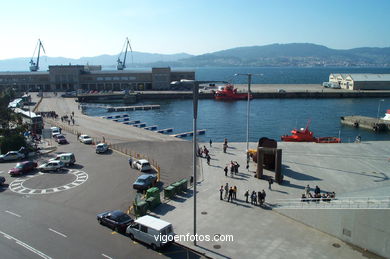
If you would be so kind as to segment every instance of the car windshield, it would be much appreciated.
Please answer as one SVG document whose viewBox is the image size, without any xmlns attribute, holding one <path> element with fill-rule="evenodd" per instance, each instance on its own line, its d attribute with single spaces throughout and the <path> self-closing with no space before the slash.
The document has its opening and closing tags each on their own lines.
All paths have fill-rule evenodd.
<svg viewBox="0 0 390 259">
<path fill-rule="evenodd" d="M 145 181 L 145 179 L 138 179 L 137 182 L 144 183 Z"/>
<path fill-rule="evenodd" d="M 143 163 L 142 165 L 143 167 L 150 166 L 150 164 L 148 163 Z"/>
<path fill-rule="evenodd" d="M 23 164 L 21 163 L 17 163 L 15 167 L 16 168 L 23 168 Z"/>
<path fill-rule="evenodd" d="M 118 222 L 122 222 L 126 221 L 131 220 L 131 217 L 126 214 L 122 214 L 124 215 L 120 215 L 117 219 Z"/>
</svg>

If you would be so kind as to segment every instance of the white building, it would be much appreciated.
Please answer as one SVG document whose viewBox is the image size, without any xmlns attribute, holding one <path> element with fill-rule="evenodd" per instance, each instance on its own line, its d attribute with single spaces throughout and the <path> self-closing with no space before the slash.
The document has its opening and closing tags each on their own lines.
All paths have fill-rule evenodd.
<svg viewBox="0 0 390 259">
<path fill-rule="evenodd" d="M 338 84 L 341 88 L 345 89 L 354 90 L 390 90 L 390 74 L 335 74 L 331 73 L 329 77 L 329 82 L 334 84 Z"/>
</svg>

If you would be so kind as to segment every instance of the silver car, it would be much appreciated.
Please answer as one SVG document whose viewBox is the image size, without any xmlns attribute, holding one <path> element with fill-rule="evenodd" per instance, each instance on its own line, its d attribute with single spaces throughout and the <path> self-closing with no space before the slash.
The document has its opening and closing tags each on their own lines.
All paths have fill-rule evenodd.
<svg viewBox="0 0 390 259">
<path fill-rule="evenodd" d="M 9 151 L 9 152 L 3 155 L 0 155 L 0 162 L 16 160 L 22 159 L 26 156 L 25 155 L 17 151 Z"/>
<path fill-rule="evenodd" d="M 58 171 L 62 169 L 65 165 L 62 161 L 54 160 L 52 160 L 39 166 L 38 169 L 40 171 Z"/>
</svg>

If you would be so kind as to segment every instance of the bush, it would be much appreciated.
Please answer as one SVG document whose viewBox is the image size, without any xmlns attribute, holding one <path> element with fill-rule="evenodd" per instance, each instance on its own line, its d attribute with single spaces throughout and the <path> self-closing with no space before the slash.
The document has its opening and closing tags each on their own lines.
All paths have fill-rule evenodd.
<svg viewBox="0 0 390 259">
<path fill-rule="evenodd" d="M 9 151 L 14 151 L 19 150 L 22 146 L 27 147 L 27 144 L 25 139 L 24 136 L 20 135 L 13 135 L 5 137 L 0 137 L 0 141 L 1 153 L 4 154 L 8 152 Z"/>
</svg>

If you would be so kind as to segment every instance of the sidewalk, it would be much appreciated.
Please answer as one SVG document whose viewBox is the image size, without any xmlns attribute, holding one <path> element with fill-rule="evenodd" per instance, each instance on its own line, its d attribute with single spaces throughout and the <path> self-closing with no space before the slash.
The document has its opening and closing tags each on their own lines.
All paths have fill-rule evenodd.
<svg viewBox="0 0 390 259">
<path fill-rule="evenodd" d="M 252 161 L 249 173 L 245 168 L 245 143 L 231 143 L 226 154 L 222 152 L 222 143 L 215 143 L 211 149 L 211 166 L 207 165 L 205 158 L 200 161 L 205 180 L 198 184 L 197 207 L 197 234 L 207 234 L 213 236 L 217 234 L 234 234 L 234 242 L 198 242 L 198 246 L 194 246 L 192 242 L 183 242 L 183 244 L 215 258 L 365 258 L 360 251 L 333 237 L 290 219 L 267 208 L 262 208 L 245 202 L 244 191 L 259 191 L 263 189 L 267 192 L 266 203 L 275 203 L 278 199 L 299 198 L 304 188 L 308 183 L 313 189 L 317 184 L 326 191 L 334 190 L 338 194 L 370 185 L 376 186 L 387 185 L 389 183 L 375 181 L 377 176 L 369 174 L 360 174 L 361 171 L 368 171 L 374 167 L 379 171 L 385 173 L 388 165 L 383 152 L 389 143 L 383 142 L 367 143 L 358 150 L 354 144 L 330 145 L 315 144 L 277 143 L 283 150 L 283 162 L 286 181 L 284 185 L 272 184 L 272 191 L 268 189 L 268 182 L 253 178 L 255 165 Z M 187 197 L 178 197 L 158 207 L 153 214 L 173 224 L 177 234 L 193 234 L 193 196 Z M 226 183 L 230 186 L 236 185 L 238 189 L 237 200 L 231 203 L 219 200 L 219 188 Z M 237 161 L 240 165 L 240 173 L 232 178 L 224 175 L 223 167 L 232 160 Z M 344 176 L 350 180 L 347 185 L 343 180 Z M 343 158 L 340 154 L 348 154 Z M 251 148 L 256 145 L 251 143 Z"/>
</svg>

